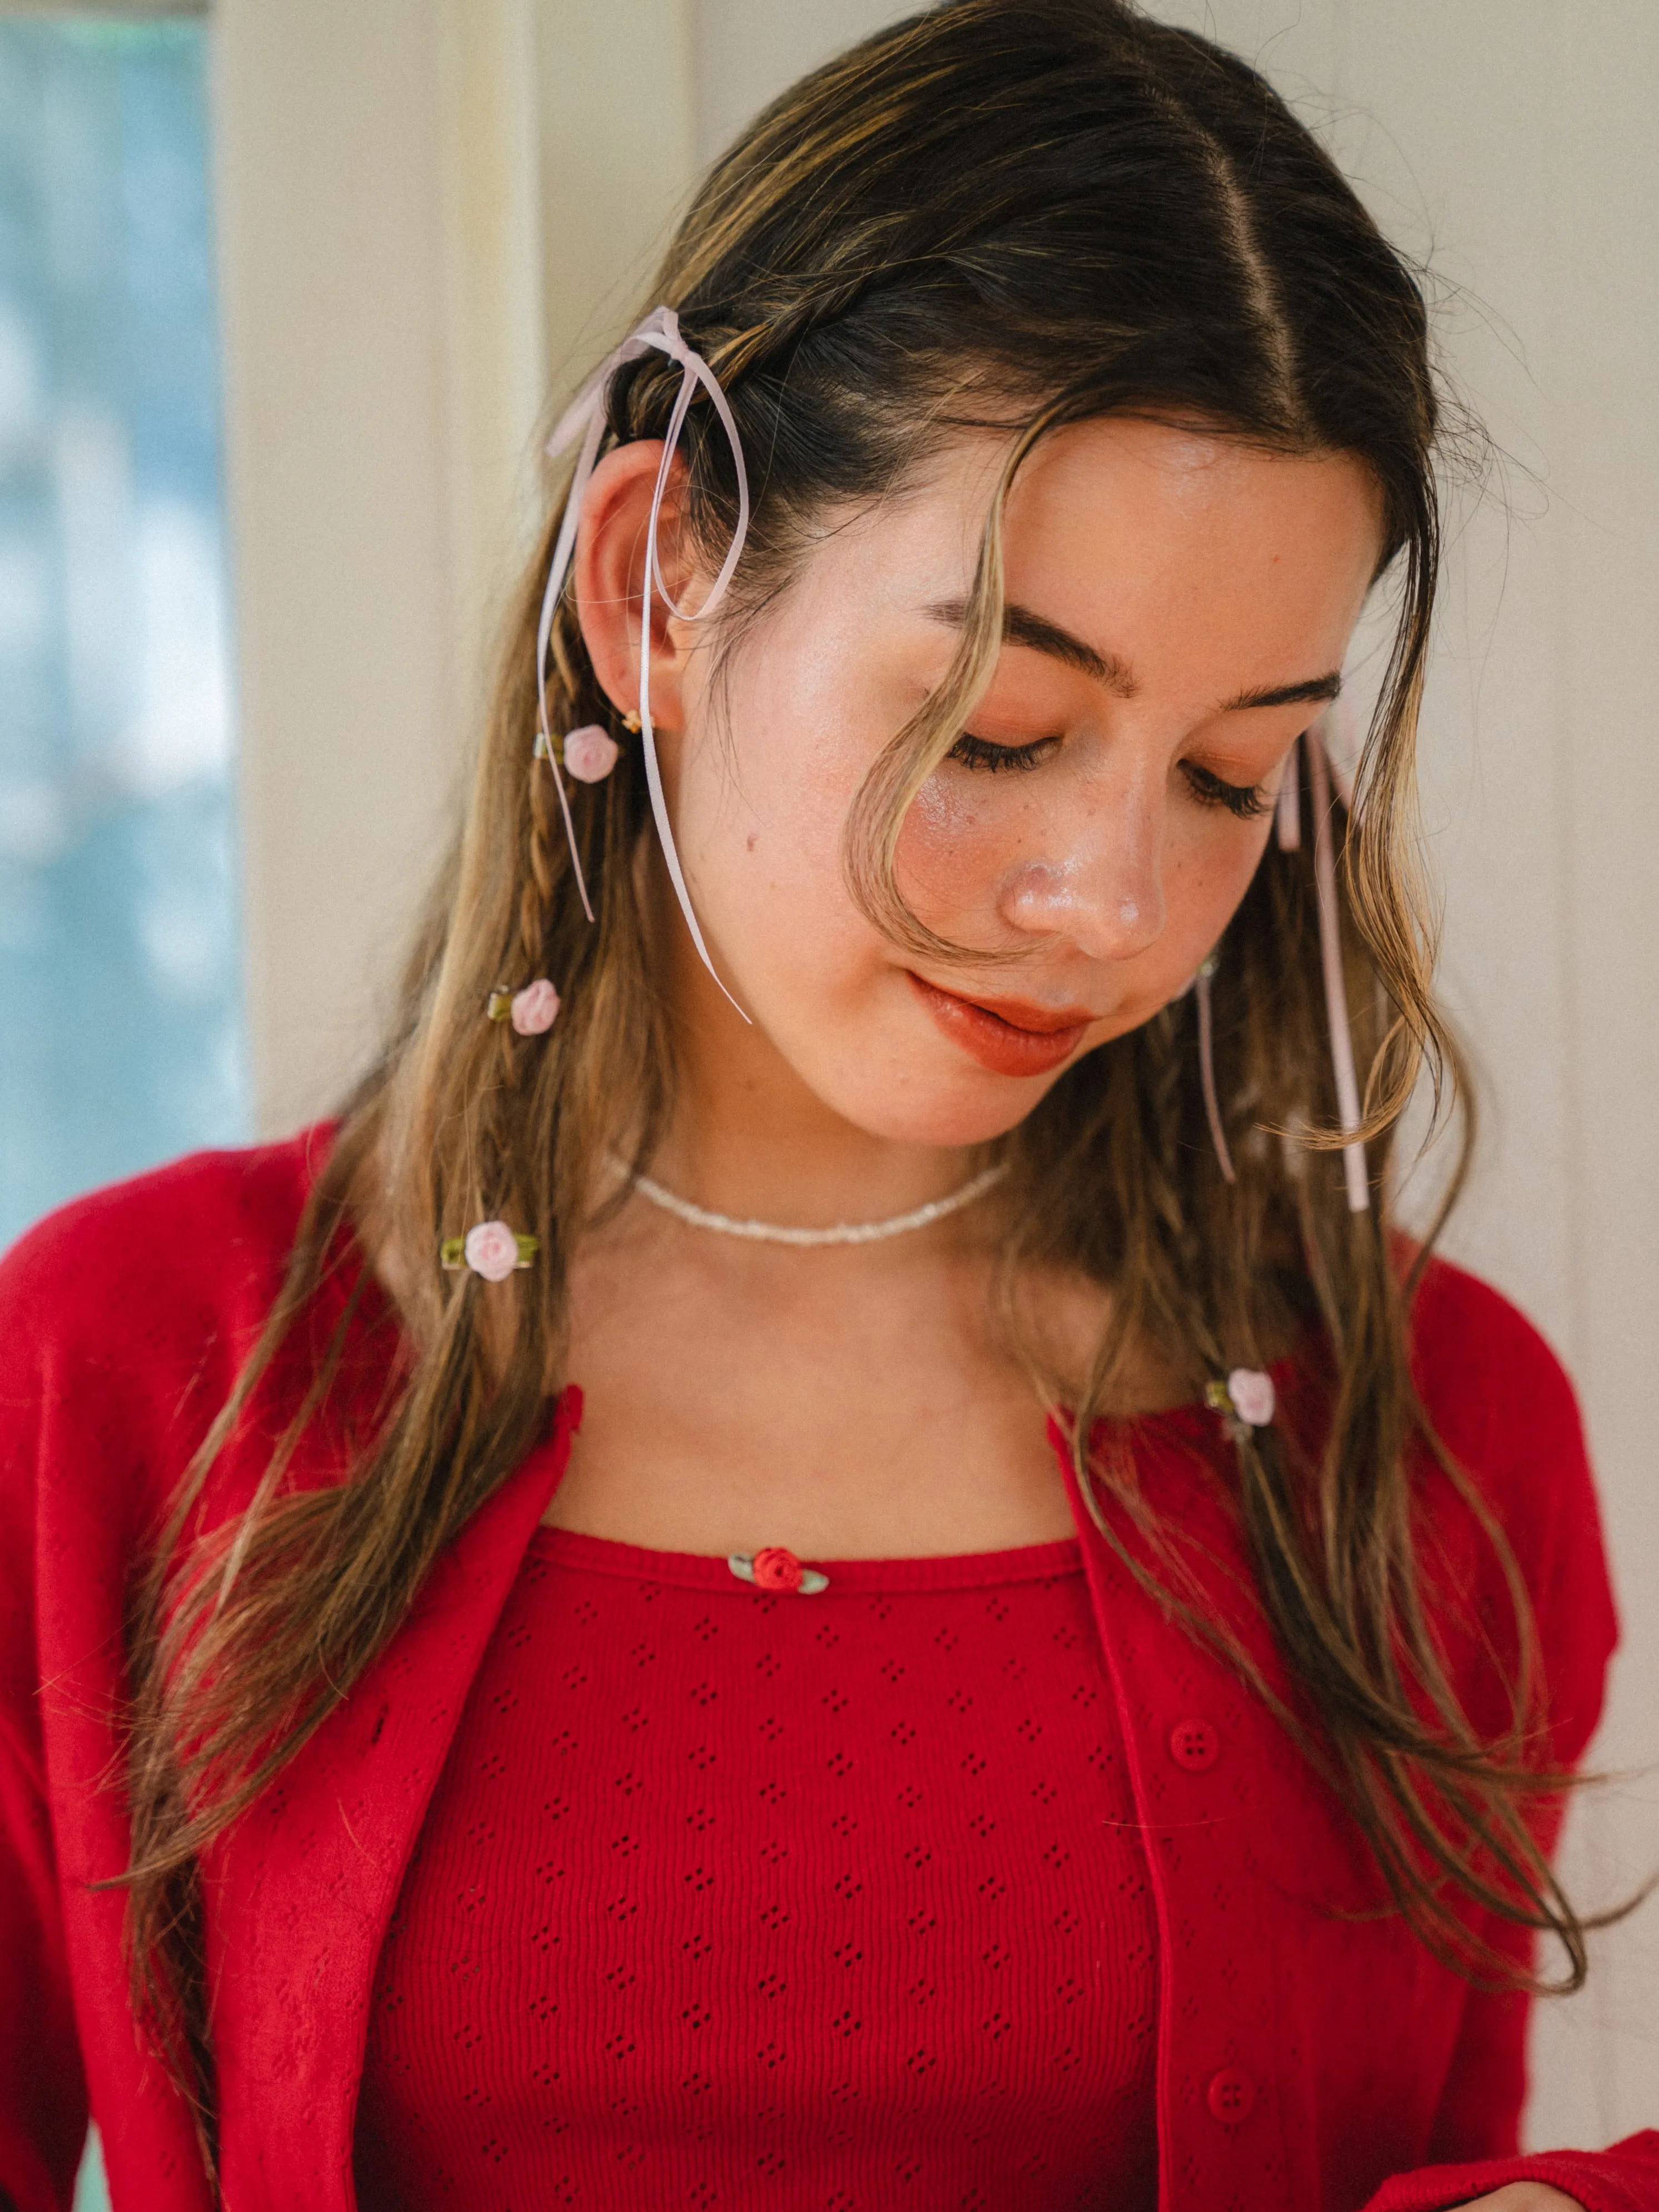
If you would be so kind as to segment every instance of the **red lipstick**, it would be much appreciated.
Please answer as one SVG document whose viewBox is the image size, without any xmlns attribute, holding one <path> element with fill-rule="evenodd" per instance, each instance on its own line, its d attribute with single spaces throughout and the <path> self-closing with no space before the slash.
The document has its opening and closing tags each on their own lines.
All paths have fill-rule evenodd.
<svg viewBox="0 0 1659 2212">
<path fill-rule="evenodd" d="M 1090 1010 L 1079 1008 L 1052 1009 L 1013 1000 L 975 1001 L 939 988 L 907 969 L 908 979 L 941 1031 L 991 1073 L 1024 1079 L 1048 1073 L 1061 1065 L 1075 1050 L 1094 1016 Z"/>
</svg>

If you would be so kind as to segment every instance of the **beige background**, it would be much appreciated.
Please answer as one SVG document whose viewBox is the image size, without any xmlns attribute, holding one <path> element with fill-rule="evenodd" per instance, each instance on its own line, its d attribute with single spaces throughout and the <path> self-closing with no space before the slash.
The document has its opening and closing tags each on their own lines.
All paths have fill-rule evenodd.
<svg viewBox="0 0 1659 2212">
<path fill-rule="evenodd" d="M 900 11 L 847 0 L 223 0 L 218 12 L 218 155 L 242 699 L 251 991 L 261 1120 L 272 1131 L 325 1107 L 365 1049 L 417 890 L 440 842 L 477 696 L 490 614 L 535 514 L 534 427 L 626 314 L 693 167 L 793 74 Z M 1490 1109 L 1480 1171 L 1451 1245 L 1519 1299 L 1563 1350 L 1581 1383 L 1601 1473 L 1627 1632 L 1598 1757 L 1632 1771 L 1659 1759 L 1659 1491 L 1653 1476 L 1659 1384 L 1659 1025 L 1653 993 L 1659 941 L 1659 758 L 1649 719 L 1659 686 L 1659 433 L 1655 425 L 1659 9 L 1645 0 L 1157 0 L 1152 12 L 1211 31 L 1260 64 L 1334 145 L 1390 232 L 1432 265 L 1446 368 L 1491 428 L 1505 458 L 1485 503 L 1462 499 L 1425 733 L 1426 813 L 1448 915 L 1447 991 L 1477 1051 Z M 1603 1941 L 1591 1990 L 1540 2021 L 1533 2139 L 1597 2142 L 1659 2118 L 1659 1908 Z M 1607 1897 L 1659 1862 L 1659 1790 L 1639 1776 L 1608 1785 L 1577 1815 L 1568 1856 L 1581 1889 Z"/>
</svg>

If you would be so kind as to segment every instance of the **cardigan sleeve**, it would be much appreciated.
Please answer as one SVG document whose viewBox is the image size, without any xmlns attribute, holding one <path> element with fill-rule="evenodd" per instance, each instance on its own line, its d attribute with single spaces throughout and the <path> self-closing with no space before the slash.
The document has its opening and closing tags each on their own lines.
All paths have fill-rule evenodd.
<svg viewBox="0 0 1659 2212">
<path fill-rule="evenodd" d="M 1419 1386 L 1431 1414 L 1454 1456 L 1478 1479 L 1512 1547 L 1533 1603 L 1547 1704 L 1548 1759 L 1563 1770 L 1577 1767 L 1601 1714 L 1607 1666 L 1618 1629 L 1577 1398 L 1558 1360 L 1533 1328 L 1497 1293 L 1453 1268 L 1431 1269 L 1418 1316 Z M 1530 2005 L 1524 1991 L 1470 1991 L 1429 2149 L 1431 2164 L 1392 2178 L 1371 2200 L 1366 2212 L 1440 2212 L 1522 2180 L 1553 2185 L 1592 2212 L 1659 2212 L 1659 2134 L 1647 2130 L 1605 2151 L 1554 2150 L 1522 2156 L 1513 2150 L 1526 2088 L 1526 2045 Z M 1524 1964 L 1530 1946 L 1522 1932 L 1493 1925 L 1492 1939 Z M 1559 1816 L 1547 1820 L 1542 1840 L 1553 1848 Z"/>
<path fill-rule="evenodd" d="M 1513 2183 L 1546 2183 L 1565 2192 L 1589 2212 L 1655 2212 L 1659 2206 L 1659 2131 L 1644 2130 L 1601 2152 L 1560 2151 L 1419 2169 L 1391 2179 L 1370 2200 L 1364 2212 L 1447 2212 Z"/>
<path fill-rule="evenodd" d="M 69 2204 L 88 2127 L 88 2100 L 67 1973 L 51 1833 L 44 1801 L 37 1747 L 21 1738 L 9 1711 L 0 1726 L 0 2201 L 18 2212 L 55 2212 Z"/>
<path fill-rule="evenodd" d="M 0 1264 L 0 1554 L 5 1564 L 0 1580 L 0 2200 L 19 2212 L 52 2212 L 69 2204 L 87 2131 L 88 2105 L 66 1956 L 56 1848 L 48 1800 L 40 1702 L 35 1563 L 35 1511 L 43 1385 L 21 1257 Z"/>
<path fill-rule="evenodd" d="M 254 1152 L 201 1155 L 74 1202 L 35 1226 L 0 1261 L 0 2207 L 16 2212 L 60 2212 L 70 2205 L 90 2112 L 96 2117 L 116 2201 L 195 2205 L 201 2165 L 186 2108 L 144 2043 L 131 2009 L 123 1939 L 125 1892 L 107 1885 L 129 1863 L 123 1771 L 126 1600 L 132 1567 L 270 1307 L 307 1181 L 309 1139 Z"/>
</svg>

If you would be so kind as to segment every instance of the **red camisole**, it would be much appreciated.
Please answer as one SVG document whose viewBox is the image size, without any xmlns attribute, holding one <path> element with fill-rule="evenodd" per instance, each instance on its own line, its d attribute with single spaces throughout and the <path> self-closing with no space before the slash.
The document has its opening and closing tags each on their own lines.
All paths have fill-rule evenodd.
<svg viewBox="0 0 1659 2212">
<path fill-rule="evenodd" d="M 722 1559 L 659 1553 L 543 1528 L 507 1601 L 426 1816 L 377 1972 L 356 2131 L 357 2187 L 364 2212 L 443 2205 L 480 2212 L 538 2212 L 553 2207 L 814 2208 L 814 2211 L 1148 2209 L 1156 2203 L 1157 1936 L 1130 1788 L 1076 1542 L 957 1558 L 829 1564 L 824 1592 L 770 1594 L 736 1579 Z"/>
</svg>

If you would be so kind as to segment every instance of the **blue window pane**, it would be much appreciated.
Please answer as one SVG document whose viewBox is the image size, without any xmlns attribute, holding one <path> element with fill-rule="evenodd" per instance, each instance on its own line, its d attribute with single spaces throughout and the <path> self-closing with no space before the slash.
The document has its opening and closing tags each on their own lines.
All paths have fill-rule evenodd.
<svg viewBox="0 0 1659 2212">
<path fill-rule="evenodd" d="M 110 2212 L 107 2182 L 99 2140 L 95 2127 L 89 2131 L 87 2148 L 77 2178 L 71 2212 Z"/>
<path fill-rule="evenodd" d="M 230 637 L 220 469 L 219 383 L 202 23 L 0 20 L 0 1243 L 60 1199 L 198 1145 L 240 1140 L 249 1112 L 239 939 Z"/>
</svg>

